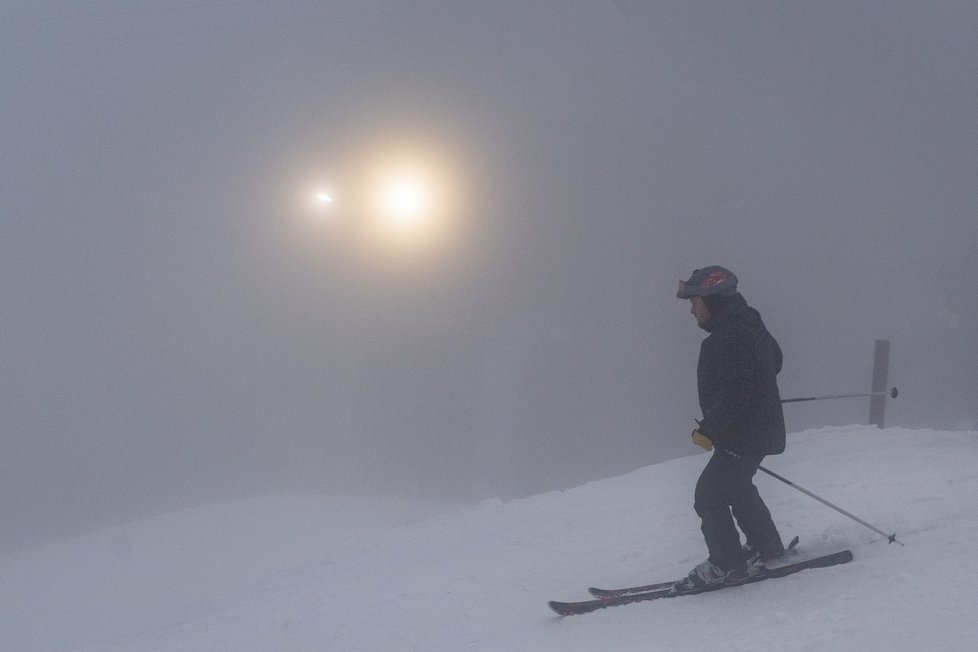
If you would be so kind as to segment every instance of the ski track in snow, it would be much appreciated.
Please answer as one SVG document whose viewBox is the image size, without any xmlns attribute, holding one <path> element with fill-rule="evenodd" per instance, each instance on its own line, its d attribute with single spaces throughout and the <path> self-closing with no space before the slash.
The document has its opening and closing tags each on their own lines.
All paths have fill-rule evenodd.
<svg viewBox="0 0 978 652">
<path fill-rule="evenodd" d="M 692 505 L 693 483 L 707 458 L 700 454 L 643 468 L 630 474 L 512 502 L 494 500 L 463 508 L 416 502 L 358 498 L 277 496 L 206 506 L 110 529 L 0 559 L 0 649 L 12 651 L 225 651 L 416 650 L 420 651 L 759 650 L 974 650 L 978 635 L 978 469 L 978 433 L 850 427 L 820 428 L 790 435 L 786 454 L 767 458 L 763 465 L 887 532 L 895 532 L 904 546 L 887 544 L 881 536 L 761 472 L 755 479 L 785 539 L 798 534 L 804 551 L 825 552 L 849 546 L 856 556 L 849 564 L 699 596 L 617 607 L 563 619 L 548 610 L 546 600 L 587 599 L 586 587 L 632 585 L 679 577 L 706 555 Z"/>
</svg>

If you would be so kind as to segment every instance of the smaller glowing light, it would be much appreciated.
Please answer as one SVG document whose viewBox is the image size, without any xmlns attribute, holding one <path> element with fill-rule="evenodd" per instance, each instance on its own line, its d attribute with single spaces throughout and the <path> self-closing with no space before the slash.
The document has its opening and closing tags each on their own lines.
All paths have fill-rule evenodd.
<svg viewBox="0 0 978 652">
<path fill-rule="evenodd" d="M 325 193 L 319 193 L 315 196 L 318 202 L 324 204 L 333 203 L 333 198 L 329 195 Z"/>
</svg>

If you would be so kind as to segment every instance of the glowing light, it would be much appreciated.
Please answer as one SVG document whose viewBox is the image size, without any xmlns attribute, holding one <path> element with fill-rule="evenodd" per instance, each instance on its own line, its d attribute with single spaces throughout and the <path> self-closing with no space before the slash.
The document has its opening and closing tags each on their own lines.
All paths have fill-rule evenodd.
<svg viewBox="0 0 978 652">
<path fill-rule="evenodd" d="M 301 235 L 314 248 L 355 257 L 364 264 L 380 266 L 405 265 L 401 269 L 434 269 L 439 261 L 448 260 L 468 244 L 466 195 L 469 179 L 457 154 L 453 155 L 438 141 L 404 133 L 375 134 L 367 140 L 341 148 L 331 155 L 332 161 L 321 163 L 318 169 L 310 171 L 298 187 L 303 221 Z"/>
<path fill-rule="evenodd" d="M 418 180 L 409 178 L 398 178 L 390 180 L 383 192 L 383 208 L 391 224 L 397 226 L 406 226 L 417 225 L 418 221 L 423 217 L 428 206 L 428 199 L 426 190 Z"/>
<path fill-rule="evenodd" d="M 372 171 L 373 187 L 371 193 L 373 200 L 374 237 L 393 245 L 414 250 L 419 246 L 433 243 L 443 235 L 446 197 L 444 173 L 427 157 L 414 153 L 400 154 L 378 162 Z"/>
</svg>

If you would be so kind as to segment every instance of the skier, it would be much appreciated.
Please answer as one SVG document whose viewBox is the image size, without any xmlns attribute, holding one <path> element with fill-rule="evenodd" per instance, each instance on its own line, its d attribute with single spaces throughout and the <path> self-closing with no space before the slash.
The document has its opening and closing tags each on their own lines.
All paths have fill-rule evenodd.
<svg viewBox="0 0 978 652">
<path fill-rule="evenodd" d="M 719 265 L 695 270 L 687 281 L 680 281 L 677 297 L 691 301 L 691 314 L 696 318 L 698 326 L 709 333 L 701 345 L 697 368 L 698 395 L 703 418 L 692 433 L 693 442 L 713 454 L 697 481 L 693 506 L 701 521 L 701 528 L 710 556 L 676 584 L 676 590 L 693 587 L 706 588 L 735 583 L 749 577 L 755 562 L 774 559 L 784 554 L 784 546 L 769 511 L 752 480 L 763 458 L 769 454 L 779 454 L 785 450 L 785 425 L 776 378 L 782 367 L 782 350 L 765 326 L 758 311 L 748 305 L 737 289 L 737 277 Z M 742 547 L 734 519 L 746 537 L 746 545 Z"/>
</svg>

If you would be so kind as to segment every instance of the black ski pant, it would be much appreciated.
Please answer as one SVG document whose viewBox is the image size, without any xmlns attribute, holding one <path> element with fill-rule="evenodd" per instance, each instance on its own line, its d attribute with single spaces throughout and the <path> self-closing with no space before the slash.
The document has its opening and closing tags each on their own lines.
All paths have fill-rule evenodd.
<svg viewBox="0 0 978 652">
<path fill-rule="evenodd" d="M 709 553 L 710 560 L 717 566 L 726 571 L 745 567 L 745 559 L 736 525 L 745 533 L 747 543 L 764 554 L 776 554 L 783 551 L 783 544 L 769 511 L 752 480 L 764 456 L 746 456 L 737 457 L 716 449 L 697 481 L 694 499 L 694 509 L 702 521 L 701 528 Z"/>
</svg>

